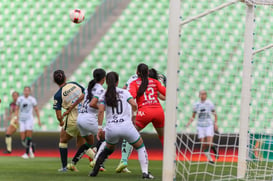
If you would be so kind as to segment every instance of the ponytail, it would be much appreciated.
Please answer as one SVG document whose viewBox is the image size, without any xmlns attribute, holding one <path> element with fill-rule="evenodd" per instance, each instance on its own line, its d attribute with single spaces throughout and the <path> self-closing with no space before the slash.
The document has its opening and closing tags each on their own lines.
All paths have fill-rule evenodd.
<svg viewBox="0 0 273 181">
<path fill-rule="evenodd" d="M 96 83 L 100 82 L 104 77 L 105 77 L 106 73 L 103 69 L 95 69 L 93 72 L 93 80 L 90 81 L 88 85 L 87 92 L 87 98 L 89 101 L 90 102 L 93 97 L 92 90 Z"/>
<path fill-rule="evenodd" d="M 141 78 L 141 82 L 142 81 L 140 86 L 137 92 L 137 97 L 139 97 L 143 95 L 146 90 L 148 86 L 149 81 L 148 78 L 148 66 L 145 64 L 142 63 L 138 65 L 137 69 L 137 73 L 140 78 Z"/>
<path fill-rule="evenodd" d="M 107 89 L 105 95 L 105 101 L 107 106 L 113 107 L 117 107 L 117 98 L 116 85 L 119 80 L 119 77 L 117 73 L 115 72 L 111 72 L 106 75 L 106 77 Z"/>
</svg>

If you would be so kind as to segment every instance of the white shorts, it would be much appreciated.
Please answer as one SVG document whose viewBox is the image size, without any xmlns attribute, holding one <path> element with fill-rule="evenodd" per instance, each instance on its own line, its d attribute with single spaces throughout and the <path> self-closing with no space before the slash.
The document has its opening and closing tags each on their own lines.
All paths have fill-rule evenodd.
<svg viewBox="0 0 273 181">
<path fill-rule="evenodd" d="M 105 139 L 107 143 L 114 145 L 118 143 L 121 138 L 126 140 L 127 141 L 131 144 L 133 144 L 137 142 L 140 138 L 140 134 L 139 133 L 136 129 L 133 124 L 125 124 L 127 125 L 107 126 L 106 125 L 105 132 Z"/>
<path fill-rule="evenodd" d="M 199 139 L 207 137 L 213 137 L 214 135 L 214 127 L 212 124 L 211 126 L 205 127 L 197 127 L 198 137 Z"/>
<path fill-rule="evenodd" d="M 24 132 L 28 130 L 33 130 L 34 122 L 33 116 L 32 118 L 26 119 L 19 119 L 19 123 L 20 127 L 19 125 L 20 131 L 20 132 Z"/>
<path fill-rule="evenodd" d="M 98 131 L 98 122 L 96 118 L 92 118 L 84 116 L 79 115 L 77 121 L 77 126 L 80 132 L 80 134 L 82 137 L 92 135 L 96 135 Z"/>
</svg>

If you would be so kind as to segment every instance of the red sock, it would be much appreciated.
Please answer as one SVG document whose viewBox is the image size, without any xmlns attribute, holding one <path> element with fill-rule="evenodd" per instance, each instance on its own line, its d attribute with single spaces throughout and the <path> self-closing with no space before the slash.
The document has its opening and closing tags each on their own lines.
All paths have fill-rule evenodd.
<svg viewBox="0 0 273 181">
<path fill-rule="evenodd" d="M 163 147 L 164 145 L 164 136 L 159 136 L 160 141 L 162 145 Z"/>
</svg>

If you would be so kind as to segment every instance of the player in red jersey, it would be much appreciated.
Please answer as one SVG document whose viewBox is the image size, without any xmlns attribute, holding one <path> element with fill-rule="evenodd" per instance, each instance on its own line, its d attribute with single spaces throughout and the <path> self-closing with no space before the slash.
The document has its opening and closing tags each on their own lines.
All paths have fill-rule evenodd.
<svg viewBox="0 0 273 181">
<path fill-rule="evenodd" d="M 166 95 L 166 89 L 158 80 L 148 77 L 149 71 L 147 64 L 140 63 L 137 68 L 137 72 L 138 78 L 130 83 L 130 87 L 129 91 L 134 99 L 136 99 L 138 106 L 138 112 L 136 118 L 135 126 L 138 131 L 140 131 L 144 128 L 150 123 L 152 123 L 157 132 L 159 138 L 163 146 L 164 134 L 164 121 L 165 117 L 164 115 L 164 111 L 158 99 L 158 92 L 164 96 Z M 116 172 L 122 172 L 128 165 L 127 161 L 130 154 L 130 152 L 122 153 L 128 155 L 123 157 L 120 163 L 116 169 Z"/>
</svg>

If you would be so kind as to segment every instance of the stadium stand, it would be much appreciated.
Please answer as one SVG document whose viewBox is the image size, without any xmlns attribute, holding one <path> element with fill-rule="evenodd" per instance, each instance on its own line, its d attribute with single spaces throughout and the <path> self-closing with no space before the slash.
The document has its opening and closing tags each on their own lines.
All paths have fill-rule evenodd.
<svg viewBox="0 0 273 181">
<path fill-rule="evenodd" d="M 44 68 L 50 64 L 61 50 L 64 45 L 66 45 L 78 30 L 79 26 L 70 22 L 69 15 L 66 11 L 68 9 L 72 9 L 76 7 L 86 9 L 85 13 L 88 18 L 94 11 L 96 7 L 100 4 L 100 0 L 95 0 L 87 2 L 83 0 L 75 1 L 66 1 L 62 2 L 55 0 L 49 2 L 44 0 L 26 1 L 11 1 L 5 0 L 0 2 L 0 6 L 5 9 L 2 14 L 1 12 L 0 19 L 6 19 L 0 22 L 0 38 L 1 74 L 0 78 L 1 86 L 1 96 L 3 106 L 0 107 L 0 114 L 4 112 L 3 108 L 11 101 L 11 92 L 15 90 L 20 91 L 26 85 L 30 85 L 44 70 Z"/>
</svg>

